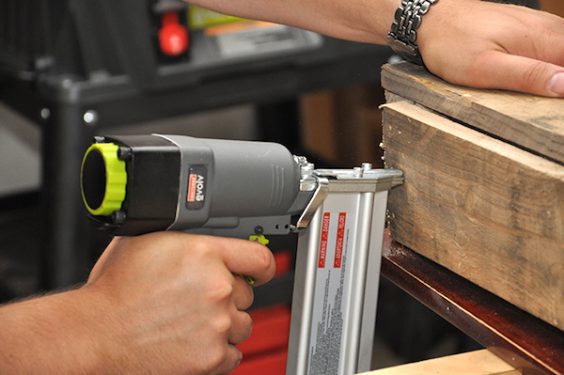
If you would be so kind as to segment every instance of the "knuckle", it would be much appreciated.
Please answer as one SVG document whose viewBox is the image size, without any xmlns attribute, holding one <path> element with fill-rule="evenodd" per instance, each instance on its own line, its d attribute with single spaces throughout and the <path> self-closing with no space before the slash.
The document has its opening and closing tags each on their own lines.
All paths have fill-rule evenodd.
<svg viewBox="0 0 564 375">
<path fill-rule="evenodd" d="M 540 61 L 535 61 L 528 66 L 525 70 L 523 74 L 523 83 L 529 87 L 535 85 L 539 82 L 543 80 L 547 72 L 546 64 Z"/>
<path fill-rule="evenodd" d="M 223 367 L 224 363 L 228 360 L 228 348 L 224 345 L 220 345 L 208 351 L 208 371 L 205 372 L 208 373 L 213 372 L 217 369 Z"/>
<path fill-rule="evenodd" d="M 212 328 L 216 334 L 218 334 L 221 336 L 225 335 L 231 330 L 233 322 L 232 321 L 231 317 L 227 314 L 218 314 L 212 321 Z"/>
<path fill-rule="evenodd" d="M 191 246 L 186 253 L 189 254 L 191 258 L 197 257 L 202 258 L 206 258 L 212 255 L 214 249 L 209 244 L 205 237 L 201 237 L 196 241 L 192 241 L 189 246 Z"/>
<path fill-rule="evenodd" d="M 224 278 L 220 278 L 209 282 L 208 287 L 209 289 L 208 294 L 211 300 L 216 301 L 220 301 L 231 298 L 234 292 L 234 287 L 232 283 L 228 280 Z"/>
</svg>

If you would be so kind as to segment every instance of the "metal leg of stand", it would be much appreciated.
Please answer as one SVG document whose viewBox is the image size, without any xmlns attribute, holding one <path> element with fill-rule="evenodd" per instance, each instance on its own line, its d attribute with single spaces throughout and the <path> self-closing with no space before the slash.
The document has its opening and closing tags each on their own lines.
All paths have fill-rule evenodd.
<svg viewBox="0 0 564 375">
<path fill-rule="evenodd" d="M 43 129 L 43 145 L 42 153 L 43 157 L 42 176 L 43 180 L 42 205 L 43 239 L 41 277 L 43 289 L 49 290 L 66 287 L 85 280 L 87 275 L 90 255 L 90 230 L 85 216 L 82 211 L 79 182 L 81 157 L 92 131 L 83 123 L 81 106 L 74 103 L 56 103 L 49 110 L 50 114 Z"/>
</svg>

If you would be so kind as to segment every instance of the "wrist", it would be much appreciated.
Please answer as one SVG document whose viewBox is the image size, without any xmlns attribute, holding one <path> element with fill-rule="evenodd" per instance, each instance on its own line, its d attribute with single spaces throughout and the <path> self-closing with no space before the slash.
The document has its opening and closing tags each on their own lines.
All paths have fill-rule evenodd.
<svg viewBox="0 0 564 375">
<path fill-rule="evenodd" d="M 426 46 L 436 37 L 436 31 L 441 30 L 444 32 L 448 32 L 446 28 L 448 23 L 447 21 L 454 16 L 452 8 L 458 6 L 449 0 L 440 0 L 433 6 L 433 10 L 427 14 L 418 31 L 418 43 L 420 50 L 425 50 Z M 464 0 L 456 0 L 453 2 L 456 3 L 461 4 Z"/>
<path fill-rule="evenodd" d="M 387 36 L 388 45 L 401 57 L 406 60 L 420 65 L 424 65 L 420 49 L 420 29 L 422 25 L 428 23 L 429 14 L 434 12 L 434 8 L 441 1 L 437 0 L 402 0 L 399 6 L 395 11 L 392 25 Z"/>
<path fill-rule="evenodd" d="M 430 62 L 424 59 L 431 54 L 432 56 L 443 56 L 449 52 L 449 46 L 444 43 L 445 38 L 447 38 L 451 35 L 456 35 L 461 33 L 472 34 L 471 30 L 467 30 L 459 23 L 461 10 L 465 13 L 472 14 L 474 11 L 474 4 L 483 2 L 480 0 L 440 0 L 432 7 L 433 9 L 427 14 L 418 31 L 418 44 L 420 52 L 428 68 Z"/>
<path fill-rule="evenodd" d="M 46 312 L 53 317 L 53 331 L 64 333 L 58 337 L 58 346 L 62 349 L 54 349 L 65 353 L 68 357 L 60 361 L 76 368 L 65 369 L 72 372 L 78 369 L 82 372 L 89 374 L 104 373 L 112 343 L 110 339 L 112 328 L 106 323 L 103 300 L 97 297 L 94 292 L 85 287 L 48 297 L 54 299 L 50 303 L 50 311 Z"/>
<path fill-rule="evenodd" d="M 122 352 L 125 345 L 122 341 L 122 327 L 115 316 L 118 306 L 109 299 L 107 293 L 94 285 L 88 284 L 74 291 L 71 297 L 78 306 L 76 316 L 79 320 L 79 324 L 84 325 L 79 335 L 84 335 L 85 339 L 85 349 L 90 351 L 88 361 L 89 373 L 98 373 L 117 372 Z"/>
</svg>

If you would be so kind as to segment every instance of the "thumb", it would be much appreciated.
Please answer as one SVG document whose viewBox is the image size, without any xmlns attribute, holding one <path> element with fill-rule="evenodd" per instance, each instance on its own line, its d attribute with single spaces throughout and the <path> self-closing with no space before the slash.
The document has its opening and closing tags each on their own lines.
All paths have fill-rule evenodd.
<svg viewBox="0 0 564 375">
<path fill-rule="evenodd" d="M 476 70 L 480 76 L 478 77 L 468 77 L 478 83 L 476 86 L 484 88 L 499 88 L 551 97 L 564 97 L 564 67 L 521 56 L 512 55 L 497 51 L 492 51 L 482 57 L 477 64 L 480 68 Z"/>
</svg>

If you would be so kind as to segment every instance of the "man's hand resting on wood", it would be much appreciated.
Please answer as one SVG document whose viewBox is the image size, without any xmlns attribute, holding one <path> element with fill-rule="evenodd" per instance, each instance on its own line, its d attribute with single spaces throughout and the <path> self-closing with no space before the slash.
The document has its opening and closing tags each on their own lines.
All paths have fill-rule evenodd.
<svg viewBox="0 0 564 375">
<path fill-rule="evenodd" d="M 564 97 L 564 18 L 520 6 L 504 5 L 475 0 L 439 0 L 425 17 L 420 29 L 418 41 L 425 64 L 430 71 L 450 82 L 480 88 L 499 88 L 555 97 Z"/>
<path fill-rule="evenodd" d="M 438 0 L 423 18 L 417 40 L 424 62 L 431 72 L 450 82 L 473 87 L 506 89 L 553 97 L 564 97 L 564 75 L 557 75 L 564 73 L 564 18 L 520 6 L 500 4 L 477 0 Z M 203 0 L 193 0 L 189 2 L 232 14 L 282 23 L 308 29 L 339 38 L 386 45 L 387 35 L 401 0 L 380 0 L 376 1 L 358 0 L 243 0 L 234 1 Z"/>
</svg>

